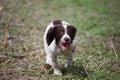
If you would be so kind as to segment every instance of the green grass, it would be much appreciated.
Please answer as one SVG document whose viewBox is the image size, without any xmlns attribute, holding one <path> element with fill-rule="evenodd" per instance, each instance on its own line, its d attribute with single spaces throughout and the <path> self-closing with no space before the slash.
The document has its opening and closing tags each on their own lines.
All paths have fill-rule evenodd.
<svg viewBox="0 0 120 80">
<path fill-rule="evenodd" d="M 118 0 L 77 0 L 76 1 L 72 0 L 18 0 L 1 0 L 0 3 L 0 7 L 4 7 L 3 8 L 0 12 L 0 79 L 3 80 L 16 80 L 20 79 L 25 80 L 57 80 L 55 79 L 62 80 L 119 80 L 120 78 L 120 42 L 120 1 Z M 74 65 L 62 76 L 57 76 L 53 74 L 52 75 L 52 70 L 44 70 L 43 65 L 44 67 L 45 61 L 45 54 L 43 48 L 43 37 L 44 31 L 49 22 L 56 19 L 59 19 L 64 20 L 75 26 L 77 28 L 76 43 L 77 43 L 76 48 L 74 55 Z M 6 30 L 7 34 L 6 35 L 7 43 L 5 48 L 4 46 L 5 26 L 8 25 L 8 27 Z M 59 61 L 62 65 L 64 63 L 63 56 L 59 57 Z M 13 39 L 8 39 L 11 38 Z"/>
</svg>

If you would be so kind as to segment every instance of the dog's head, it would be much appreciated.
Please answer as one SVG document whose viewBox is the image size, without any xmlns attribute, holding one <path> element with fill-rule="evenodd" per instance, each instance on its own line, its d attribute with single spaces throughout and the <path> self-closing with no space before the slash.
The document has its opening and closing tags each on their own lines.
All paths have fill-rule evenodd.
<svg viewBox="0 0 120 80">
<path fill-rule="evenodd" d="M 56 24 L 58 25 L 54 25 L 53 29 L 52 26 L 48 31 L 46 38 L 48 44 L 49 46 L 54 39 L 55 39 L 55 42 L 58 47 L 62 50 L 64 51 L 69 49 L 71 46 L 71 44 L 74 39 L 76 32 L 76 28 L 74 26 L 63 24 Z"/>
</svg>

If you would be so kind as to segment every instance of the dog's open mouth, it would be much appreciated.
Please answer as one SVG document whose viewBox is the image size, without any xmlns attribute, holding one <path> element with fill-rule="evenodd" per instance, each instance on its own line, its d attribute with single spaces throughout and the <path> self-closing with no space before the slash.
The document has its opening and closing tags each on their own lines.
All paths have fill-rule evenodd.
<svg viewBox="0 0 120 80">
<path fill-rule="evenodd" d="M 60 48 L 64 51 L 69 49 L 71 45 L 70 43 L 61 43 L 60 46 Z"/>
</svg>

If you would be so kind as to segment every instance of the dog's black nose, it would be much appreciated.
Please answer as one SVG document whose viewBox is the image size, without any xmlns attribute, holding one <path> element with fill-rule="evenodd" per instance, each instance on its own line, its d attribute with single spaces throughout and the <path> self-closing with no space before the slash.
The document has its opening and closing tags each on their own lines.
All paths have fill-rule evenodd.
<svg viewBox="0 0 120 80">
<path fill-rule="evenodd" d="M 70 41 L 70 39 L 66 37 L 64 38 L 65 42 L 69 43 Z"/>
</svg>

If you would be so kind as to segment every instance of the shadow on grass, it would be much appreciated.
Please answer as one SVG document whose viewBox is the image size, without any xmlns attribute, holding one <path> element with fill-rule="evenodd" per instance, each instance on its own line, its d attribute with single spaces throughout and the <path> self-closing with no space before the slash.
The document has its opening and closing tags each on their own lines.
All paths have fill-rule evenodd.
<svg viewBox="0 0 120 80">
<path fill-rule="evenodd" d="M 72 74 L 70 75 L 73 76 L 75 78 L 81 78 L 79 79 L 83 78 L 83 79 L 88 77 L 88 75 L 83 65 L 78 65 L 80 66 L 72 66 L 66 70 L 64 70 L 62 71 L 64 75 L 68 74 Z"/>
</svg>

